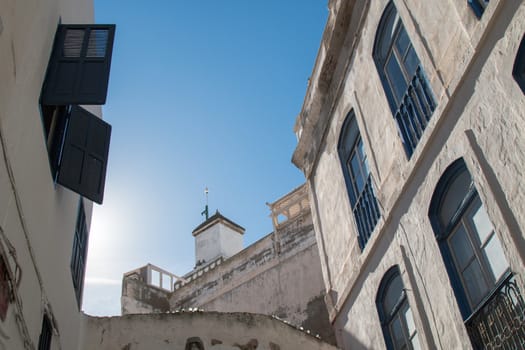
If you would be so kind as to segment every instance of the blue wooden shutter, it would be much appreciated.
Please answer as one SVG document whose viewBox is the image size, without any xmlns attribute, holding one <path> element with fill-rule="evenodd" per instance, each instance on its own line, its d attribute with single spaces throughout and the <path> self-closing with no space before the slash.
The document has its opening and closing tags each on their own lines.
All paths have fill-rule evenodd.
<svg viewBox="0 0 525 350">
<path fill-rule="evenodd" d="M 41 103 L 45 105 L 70 105 L 74 104 L 95 105 L 105 104 L 106 99 L 115 29 L 115 25 L 59 25 L 42 92 Z"/>
<path fill-rule="evenodd" d="M 93 114 L 78 106 L 73 106 L 69 117 L 68 124 L 63 146 L 59 172 L 57 178 L 57 182 L 62 185 L 97 203 L 101 204 L 103 200 L 104 189 L 111 130 L 111 126 Z"/>
</svg>

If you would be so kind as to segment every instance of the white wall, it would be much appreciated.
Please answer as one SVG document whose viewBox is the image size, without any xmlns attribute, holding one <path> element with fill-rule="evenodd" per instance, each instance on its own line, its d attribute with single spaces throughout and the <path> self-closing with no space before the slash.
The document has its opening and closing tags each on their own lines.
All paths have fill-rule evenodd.
<svg viewBox="0 0 525 350">
<path fill-rule="evenodd" d="M 1 245 L 5 248 L 11 242 L 21 274 L 20 286 L 15 289 L 17 302 L 10 302 L 6 322 L 0 322 L 0 349 L 24 349 L 23 341 L 37 347 L 44 309 L 54 321 L 55 331 L 52 342 L 52 349 L 76 349 L 81 318 L 74 292 L 70 268 L 73 238 L 80 196 L 53 183 L 44 138 L 42 119 L 39 108 L 39 96 L 52 48 L 55 31 L 60 20 L 64 23 L 93 23 L 93 3 L 89 0 L 25 0 L 5 0 L 0 3 L 0 111 L 0 231 L 5 235 L 0 238 Z M 84 201 L 89 228 L 92 205 L 89 201 Z M 15 270 L 15 258 L 9 257 L 9 265 Z M 21 322 L 17 323 L 15 317 L 20 317 Z"/>
<path fill-rule="evenodd" d="M 84 346 L 80 349 L 91 350 L 112 350 L 116 349 L 133 350 L 184 350 L 187 340 L 194 337 L 199 337 L 204 346 L 204 350 L 223 350 L 246 349 L 271 350 L 332 350 L 336 348 L 306 333 L 268 316 L 246 313 L 187 312 L 176 313 L 141 315 L 129 315 L 121 317 L 101 318 L 87 317 L 86 322 L 87 326 L 84 341 Z"/>
<path fill-rule="evenodd" d="M 214 225 L 199 233 L 195 238 L 195 250 L 196 262 L 203 260 L 207 262 L 210 262 L 219 257 L 227 258 L 235 254 L 243 249 L 243 235 L 237 231 L 226 225 L 222 221 L 217 221 Z"/>
</svg>

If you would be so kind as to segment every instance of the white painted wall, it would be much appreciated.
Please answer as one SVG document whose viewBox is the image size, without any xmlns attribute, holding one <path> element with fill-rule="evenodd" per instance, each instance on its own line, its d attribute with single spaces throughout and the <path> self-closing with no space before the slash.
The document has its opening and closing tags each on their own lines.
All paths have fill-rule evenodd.
<svg viewBox="0 0 525 350">
<path fill-rule="evenodd" d="M 74 292 L 70 268 L 73 240 L 80 196 L 52 182 L 39 105 L 40 93 L 58 23 L 93 23 L 93 2 L 89 0 L 5 0 L 0 2 L 0 204 L 0 246 L 6 249 L 11 243 L 21 274 L 20 284 L 15 290 L 17 302 L 10 302 L 6 320 L 0 323 L 0 349 L 20 349 L 37 347 L 44 310 L 54 319 L 55 329 L 51 349 L 76 349 L 80 332 L 81 318 Z M 88 229 L 90 223 L 92 203 L 84 200 Z M 15 259 L 11 257 L 8 262 L 15 271 Z M 95 112 L 100 115 L 99 107 Z"/>
<path fill-rule="evenodd" d="M 335 350 L 336 348 L 321 341 L 311 335 L 299 330 L 269 316 L 243 313 L 187 312 L 176 313 L 141 315 L 129 315 L 121 317 L 102 318 L 88 317 L 86 321 L 86 329 L 82 350 L 112 350 L 116 349 L 131 350 L 184 350 L 188 339 L 195 337 L 200 338 L 205 350 L 231 350 L 246 349 L 269 350 Z"/>
<path fill-rule="evenodd" d="M 217 221 L 216 223 L 197 235 L 195 238 L 195 250 L 196 262 L 203 260 L 207 262 L 210 262 L 219 257 L 229 258 L 243 249 L 243 235 L 222 222 L 223 221 Z"/>
</svg>

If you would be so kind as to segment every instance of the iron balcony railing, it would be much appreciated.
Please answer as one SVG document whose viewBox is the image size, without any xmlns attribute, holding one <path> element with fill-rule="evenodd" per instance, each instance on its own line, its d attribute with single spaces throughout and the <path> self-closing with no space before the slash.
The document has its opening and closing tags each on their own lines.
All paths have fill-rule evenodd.
<svg viewBox="0 0 525 350">
<path fill-rule="evenodd" d="M 380 216 L 380 213 L 376 197 L 372 187 L 371 175 L 369 175 L 363 189 L 358 198 L 353 209 L 353 213 L 356 220 L 359 233 L 359 243 L 362 250 L 364 248 L 372 233 L 377 223 Z"/>
<path fill-rule="evenodd" d="M 403 97 L 396 113 L 395 117 L 403 142 L 407 156 L 410 158 L 414 151 L 436 107 L 436 103 L 432 92 L 421 66 L 418 66 L 414 75 Z"/>
<path fill-rule="evenodd" d="M 525 349 L 525 302 L 514 277 L 511 274 L 502 284 L 474 314 L 466 322 L 466 327 L 474 349 Z"/>
</svg>

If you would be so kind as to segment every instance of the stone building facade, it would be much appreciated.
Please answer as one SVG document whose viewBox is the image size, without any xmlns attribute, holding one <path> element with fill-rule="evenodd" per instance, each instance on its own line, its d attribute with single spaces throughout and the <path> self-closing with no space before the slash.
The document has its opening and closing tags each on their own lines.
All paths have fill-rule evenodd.
<svg viewBox="0 0 525 350">
<path fill-rule="evenodd" d="M 521 1 L 490 0 L 454 1 L 378 0 L 330 0 L 329 17 L 301 111 L 294 128 L 299 140 L 292 160 L 304 173 L 307 180 L 327 296 L 327 306 L 339 346 L 344 349 L 395 349 L 404 347 L 416 349 L 525 348 L 524 264 L 525 260 L 525 188 L 522 183 L 525 160 L 525 139 L 522 131 L 525 124 L 525 43 L 525 3 Z"/>
<path fill-rule="evenodd" d="M 137 315 L 107 318 L 90 317 L 80 311 L 93 202 L 103 202 L 104 181 L 111 127 L 101 119 L 101 105 L 105 103 L 108 83 L 115 25 L 94 25 L 93 1 L 89 0 L 7 0 L 0 3 L 0 173 L 0 349 L 18 350 L 99 349 L 181 349 L 254 349 L 283 350 L 298 346 L 302 349 L 336 349 L 315 336 L 269 316 L 245 314 L 187 313 Z M 320 277 L 317 292 L 322 293 Z"/>
<path fill-rule="evenodd" d="M 237 237 L 224 236 L 221 232 L 241 236 L 244 232 L 243 228 L 218 213 L 209 218 L 194 230 L 196 250 L 196 267 L 190 272 L 180 278 L 151 264 L 125 274 L 123 278 L 122 299 L 122 314 L 161 312 L 195 309 L 224 312 L 245 312 L 272 315 L 317 334 L 325 341 L 335 342 L 324 299 L 324 286 L 321 273 L 319 255 L 312 222 L 307 189 L 304 185 L 269 205 L 274 226 L 274 231 L 248 247 L 239 251 Z M 203 243 L 202 236 L 213 245 Z"/>
</svg>

